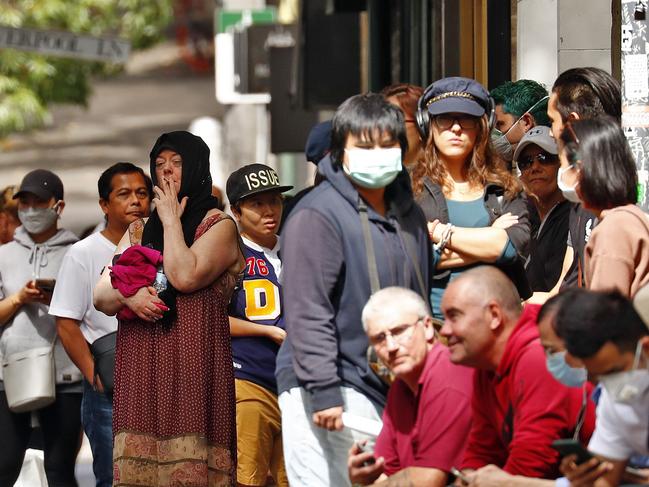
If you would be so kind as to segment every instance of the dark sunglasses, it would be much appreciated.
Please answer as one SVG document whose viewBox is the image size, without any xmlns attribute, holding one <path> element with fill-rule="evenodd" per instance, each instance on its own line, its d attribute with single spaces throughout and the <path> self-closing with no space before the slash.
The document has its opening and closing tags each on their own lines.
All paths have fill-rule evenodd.
<svg viewBox="0 0 649 487">
<path fill-rule="evenodd" d="M 441 130 L 448 130 L 457 122 L 462 129 L 474 129 L 478 126 L 480 118 L 467 115 L 462 116 L 438 115 L 433 118 L 433 120 L 436 126 Z"/>
<path fill-rule="evenodd" d="M 517 165 L 520 171 L 522 172 L 530 168 L 536 159 L 541 165 L 549 165 L 556 164 L 559 159 L 557 155 L 546 153 L 541 153 L 533 155 L 519 158 L 517 161 Z"/>
</svg>

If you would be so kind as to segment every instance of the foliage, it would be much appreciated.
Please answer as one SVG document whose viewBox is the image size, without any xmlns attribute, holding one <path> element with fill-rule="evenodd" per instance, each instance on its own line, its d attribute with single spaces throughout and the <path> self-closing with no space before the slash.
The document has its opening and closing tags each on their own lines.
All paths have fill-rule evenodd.
<svg viewBox="0 0 649 487">
<path fill-rule="evenodd" d="M 85 105 L 91 92 L 90 81 L 91 76 L 113 74 L 119 70 L 119 66 L 103 63 L 53 57 L 10 49 L 0 49 L 0 137 L 12 132 L 25 130 L 48 122 L 49 116 L 47 108 L 50 103 L 71 103 Z M 133 49 L 144 48 L 158 41 L 172 20 L 172 0 L 1 0 L 0 5 L 0 25 L 65 31 L 96 36 L 117 36 L 131 41 Z"/>
</svg>

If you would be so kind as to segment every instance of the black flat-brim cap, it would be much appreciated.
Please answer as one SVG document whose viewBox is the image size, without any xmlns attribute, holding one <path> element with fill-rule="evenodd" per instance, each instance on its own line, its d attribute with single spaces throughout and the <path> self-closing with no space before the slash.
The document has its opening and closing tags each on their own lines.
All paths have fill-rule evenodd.
<svg viewBox="0 0 649 487">
<path fill-rule="evenodd" d="M 30 172 L 24 177 L 18 190 L 12 198 L 15 199 L 26 193 L 31 193 L 43 200 L 48 200 L 53 197 L 57 200 L 63 200 L 64 195 L 64 191 L 62 182 L 58 176 L 52 172 L 44 169 L 37 169 Z"/>
<path fill-rule="evenodd" d="M 226 194 L 231 205 L 236 203 L 241 200 L 252 195 L 265 192 L 276 191 L 281 193 L 293 189 L 293 186 L 283 185 L 279 185 L 279 178 L 276 172 L 270 167 L 263 164 L 256 163 L 244 166 L 233 172 L 228 178 L 226 185 Z"/>
</svg>

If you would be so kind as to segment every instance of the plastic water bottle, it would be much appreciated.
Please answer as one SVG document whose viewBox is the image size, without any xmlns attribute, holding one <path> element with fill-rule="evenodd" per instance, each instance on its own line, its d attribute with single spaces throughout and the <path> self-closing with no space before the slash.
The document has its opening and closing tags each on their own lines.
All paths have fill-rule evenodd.
<svg viewBox="0 0 649 487">
<path fill-rule="evenodd" d="M 167 289 L 167 279 L 162 265 L 157 267 L 157 271 L 155 279 L 153 286 L 156 290 L 158 294 L 162 293 L 163 291 Z"/>
</svg>

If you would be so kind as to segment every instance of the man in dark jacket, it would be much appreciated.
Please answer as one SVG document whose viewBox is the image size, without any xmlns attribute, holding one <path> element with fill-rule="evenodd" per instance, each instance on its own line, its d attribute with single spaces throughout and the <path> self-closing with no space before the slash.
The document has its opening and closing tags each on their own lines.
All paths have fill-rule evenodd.
<svg viewBox="0 0 649 487">
<path fill-rule="evenodd" d="M 347 470 L 347 453 L 354 440 L 365 438 L 349 428 L 343 428 L 342 412 L 379 422 L 388 387 L 368 361 L 368 341 L 361 324 L 361 311 L 370 294 L 382 287 L 397 286 L 409 288 L 428 299 L 430 287 L 430 248 L 424 215 L 413 199 L 408 175 L 400 162 L 408 146 L 401 110 L 386 102 L 381 95 L 367 94 L 351 97 L 339 107 L 333 119 L 331 153 L 319 163 L 319 171 L 325 180 L 300 201 L 287 222 L 281 237 L 284 267 L 282 280 L 288 341 L 292 347 L 294 372 L 299 386 L 282 393 L 279 399 L 283 417 L 285 456 L 289 481 L 293 485 L 326 486 L 350 486 Z"/>
</svg>

